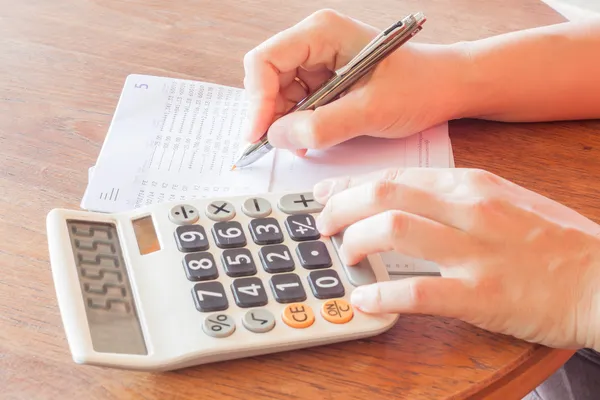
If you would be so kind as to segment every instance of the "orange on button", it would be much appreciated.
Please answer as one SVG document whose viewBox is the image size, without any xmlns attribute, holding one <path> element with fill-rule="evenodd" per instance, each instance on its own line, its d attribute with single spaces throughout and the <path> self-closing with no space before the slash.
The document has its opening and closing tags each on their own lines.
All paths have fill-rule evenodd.
<svg viewBox="0 0 600 400">
<path fill-rule="evenodd" d="M 294 303 L 287 305 L 283 312 L 282 318 L 285 323 L 291 327 L 296 328 L 306 328 L 310 326 L 314 323 L 315 319 L 314 315 L 310 306 L 299 303 Z"/>
<path fill-rule="evenodd" d="M 330 301 L 325 302 L 321 308 L 321 315 L 328 321 L 332 323 L 341 324 L 349 322 L 353 317 L 353 312 L 352 308 L 350 304 L 344 300 L 340 299 L 328 300 Z"/>
</svg>

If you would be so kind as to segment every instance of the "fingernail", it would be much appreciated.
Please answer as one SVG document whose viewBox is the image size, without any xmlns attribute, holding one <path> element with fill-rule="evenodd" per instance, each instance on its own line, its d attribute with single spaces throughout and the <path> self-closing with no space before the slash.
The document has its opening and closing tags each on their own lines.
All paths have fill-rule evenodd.
<svg viewBox="0 0 600 400">
<path fill-rule="evenodd" d="M 370 312 L 371 311 L 375 311 L 375 306 L 377 302 L 377 289 L 376 285 L 369 285 L 365 286 L 359 287 L 352 292 L 351 297 L 351 301 L 352 305 L 364 311 Z"/>
<path fill-rule="evenodd" d="M 317 201 L 321 202 L 326 200 L 331 194 L 334 186 L 334 182 L 329 180 L 325 180 L 318 183 L 314 186 L 313 193 Z"/>
<path fill-rule="evenodd" d="M 268 138 L 271 145 L 275 147 L 285 149 L 292 150 L 296 150 L 296 147 L 292 145 L 287 136 L 288 125 L 280 119 L 279 119 L 274 122 L 269 128 L 268 133 Z"/>
</svg>

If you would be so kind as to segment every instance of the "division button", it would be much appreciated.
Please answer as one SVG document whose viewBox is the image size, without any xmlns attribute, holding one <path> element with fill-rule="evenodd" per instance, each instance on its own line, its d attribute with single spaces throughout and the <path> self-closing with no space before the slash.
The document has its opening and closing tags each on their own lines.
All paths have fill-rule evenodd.
<svg viewBox="0 0 600 400">
<path fill-rule="evenodd" d="M 296 250 L 300 263 L 305 269 L 314 269 L 327 268 L 332 265 L 332 261 L 326 246 L 323 242 L 317 241 L 312 241 L 310 242 L 303 242 L 299 244 Z"/>
<path fill-rule="evenodd" d="M 290 327 L 299 329 L 306 328 L 310 326 L 314 323 L 315 319 L 314 315 L 311 308 L 307 305 L 302 303 L 292 303 L 285 307 L 282 314 L 282 318 L 285 323 Z"/>
<path fill-rule="evenodd" d="M 272 211 L 271 205 L 266 199 L 262 198 L 250 198 L 245 200 L 242 206 L 242 211 L 248 216 L 252 218 L 263 218 L 268 216 Z"/>
<path fill-rule="evenodd" d="M 353 317 L 353 313 L 352 306 L 342 299 L 336 299 L 334 300 L 329 300 L 322 305 L 321 310 L 321 314 L 328 322 L 339 324 L 343 324 L 349 322 Z"/>
<path fill-rule="evenodd" d="M 182 226 L 178 226 L 174 234 L 177 246 L 181 252 L 191 252 L 208 250 L 209 244 L 204 228 L 200 225 L 186 225 Z"/>
<path fill-rule="evenodd" d="M 261 247 L 259 251 L 259 256 L 265 271 L 272 273 L 287 272 L 293 271 L 295 269 L 295 265 L 291 255 L 291 253 L 287 246 L 282 244 L 272 245 Z"/>
<path fill-rule="evenodd" d="M 266 305 L 268 302 L 268 298 L 262 282 L 258 277 L 249 277 L 247 278 L 241 278 L 234 280 L 231 286 L 236 303 L 239 307 L 246 308 L 262 306 Z"/>
<path fill-rule="evenodd" d="M 205 333 L 213 337 L 220 338 L 226 337 L 231 335 L 235 330 L 235 322 L 233 318 L 226 314 L 216 313 L 210 315 L 205 318 L 203 325 L 203 329 Z"/>
<path fill-rule="evenodd" d="M 236 214 L 234 206 L 230 203 L 225 201 L 213 201 L 208 204 L 205 210 L 205 214 L 213 221 L 227 221 L 235 217 Z"/>
<path fill-rule="evenodd" d="M 306 193 L 288 194 L 282 196 L 278 204 L 280 210 L 285 213 L 289 214 L 310 213 L 320 212 L 325 207 L 316 201 L 311 192 Z"/>
<path fill-rule="evenodd" d="M 298 215 L 292 215 L 287 217 L 285 223 L 288 233 L 293 240 L 297 241 L 316 240 L 320 238 L 320 234 L 316 227 L 315 219 L 311 214 L 300 214 Z"/>
<path fill-rule="evenodd" d="M 270 331 L 275 325 L 275 319 L 272 313 L 265 309 L 254 309 L 248 311 L 244 316 L 242 320 L 244 326 L 249 330 L 256 333 L 264 333 Z"/>
<path fill-rule="evenodd" d="M 223 251 L 221 258 L 226 274 L 231 277 L 247 276 L 256 274 L 257 270 L 251 252 L 246 248 L 239 248 L 237 249 L 228 249 Z"/>
<path fill-rule="evenodd" d="M 324 270 L 313 271 L 309 274 L 308 279 L 309 283 L 314 296 L 319 299 L 326 299 L 343 297 L 345 293 L 344 287 L 337 273 L 334 269 L 326 269 Z"/>
<path fill-rule="evenodd" d="M 254 219 L 249 223 L 249 227 L 253 240 L 257 244 L 262 245 L 282 243 L 284 239 L 283 233 L 278 222 L 275 218 L 262 218 L 258 219 Z"/>
<path fill-rule="evenodd" d="M 228 302 L 223 285 L 217 281 L 208 282 L 198 283 L 193 287 L 192 292 L 196 307 L 199 311 L 204 312 L 222 311 L 228 308 Z"/>
<path fill-rule="evenodd" d="M 218 278 L 218 270 L 213 255 L 209 252 L 201 252 L 199 253 L 190 253 L 185 255 L 183 261 L 187 278 L 191 281 L 204 281 Z"/>
<path fill-rule="evenodd" d="M 287 273 L 285 274 L 278 274 L 271 277 L 270 282 L 271 289 L 277 302 L 282 303 L 288 303 L 306 301 L 306 294 L 299 276 L 293 273 Z"/>
<path fill-rule="evenodd" d="M 213 225 L 212 231 L 214 240 L 219 248 L 229 248 L 242 247 L 246 245 L 247 241 L 241 225 L 238 221 L 228 221 L 226 222 L 218 222 Z"/>
<path fill-rule="evenodd" d="M 185 204 L 172 207 L 169 213 L 169 219 L 174 223 L 178 225 L 187 225 L 195 223 L 199 218 L 199 212 L 195 207 Z"/>
</svg>

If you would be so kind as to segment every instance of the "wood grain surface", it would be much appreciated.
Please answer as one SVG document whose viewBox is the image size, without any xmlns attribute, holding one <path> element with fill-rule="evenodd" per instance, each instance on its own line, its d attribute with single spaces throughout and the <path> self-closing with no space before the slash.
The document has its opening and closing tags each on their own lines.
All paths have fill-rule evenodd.
<svg viewBox="0 0 600 400">
<path fill-rule="evenodd" d="M 425 316 L 402 316 L 394 328 L 379 337 L 312 349 L 202 366 L 169 373 L 141 373 L 76 365 L 72 362 L 58 312 L 48 259 L 45 225 L 46 213 L 56 207 L 78 208 L 87 180 L 87 170 L 96 160 L 126 76 L 132 73 L 162 75 L 242 86 L 243 74 L 242 57 L 250 48 L 322 7 L 333 8 L 381 28 L 409 12 L 421 10 L 428 16 L 427 28 L 414 40 L 441 43 L 476 39 L 520 29 L 560 22 L 562 18 L 537 0 L 438 0 L 372 1 L 310 0 L 294 2 L 269 0 L 176 1 L 40 0 L 0 1 L 0 399 L 298 399 L 303 398 L 326 399 L 431 399 L 464 398 L 520 398 L 555 370 L 571 355 L 487 332 L 458 321 Z M 457 167 L 485 168 L 564 203 L 600 222 L 597 176 L 600 169 L 600 123 L 594 121 L 546 124 L 503 124 L 479 121 L 458 121 L 450 124 Z"/>
</svg>

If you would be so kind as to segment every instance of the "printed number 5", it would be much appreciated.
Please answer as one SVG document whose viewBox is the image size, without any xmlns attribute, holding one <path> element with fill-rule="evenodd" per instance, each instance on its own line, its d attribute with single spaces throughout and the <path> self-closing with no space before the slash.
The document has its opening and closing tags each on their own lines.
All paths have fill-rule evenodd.
<svg viewBox="0 0 600 400">
<path fill-rule="evenodd" d="M 143 88 L 148 89 L 148 85 L 146 84 L 135 84 L 135 88 Z"/>
</svg>

